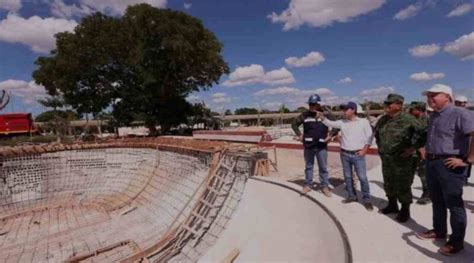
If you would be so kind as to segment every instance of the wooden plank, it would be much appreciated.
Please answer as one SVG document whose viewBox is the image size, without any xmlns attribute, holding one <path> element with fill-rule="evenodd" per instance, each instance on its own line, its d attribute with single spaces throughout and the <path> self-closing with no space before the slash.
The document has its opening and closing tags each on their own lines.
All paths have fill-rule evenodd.
<svg viewBox="0 0 474 263">
<path fill-rule="evenodd" d="M 230 263 L 234 262 L 235 259 L 239 256 L 240 252 L 240 250 L 236 248 L 234 248 L 228 253 L 226 257 L 225 257 L 219 262 L 222 263 Z"/>
</svg>

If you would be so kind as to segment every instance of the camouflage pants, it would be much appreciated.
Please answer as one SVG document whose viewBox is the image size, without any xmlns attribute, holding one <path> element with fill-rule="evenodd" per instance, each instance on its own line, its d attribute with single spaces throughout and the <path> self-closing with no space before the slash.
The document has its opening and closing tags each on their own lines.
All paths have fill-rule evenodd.
<svg viewBox="0 0 474 263">
<path fill-rule="evenodd" d="M 416 158 L 411 157 L 403 157 L 398 154 L 394 155 L 386 154 L 381 154 L 382 168 L 383 177 L 384 183 L 384 188 L 387 198 L 393 198 L 397 199 L 400 203 L 405 204 L 412 203 L 412 196 L 411 185 L 412 185 L 416 168 Z"/>
<path fill-rule="evenodd" d="M 422 185 L 422 189 L 423 193 L 428 193 L 428 186 L 426 180 L 426 161 L 419 158 L 416 158 L 415 157 L 417 166 L 416 171 L 420 179 Z"/>
</svg>

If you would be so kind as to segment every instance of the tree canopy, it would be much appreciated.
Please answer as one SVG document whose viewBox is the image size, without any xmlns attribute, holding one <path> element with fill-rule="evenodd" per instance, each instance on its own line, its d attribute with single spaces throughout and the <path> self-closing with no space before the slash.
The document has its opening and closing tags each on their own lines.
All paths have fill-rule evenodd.
<svg viewBox="0 0 474 263">
<path fill-rule="evenodd" d="M 221 54 L 223 47 L 213 33 L 206 29 L 201 21 L 182 12 L 155 8 L 147 4 L 140 4 L 128 7 L 123 17 L 110 17 L 99 12 L 86 17 L 73 31 L 56 34 L 56 48 L 49 56 L 37 58 L 38 69 L 32 74 L 36 82 L 44 86 L 50 95 L 61 94 L 67 104 L 80 113 L 91 113 L 95 115 L 104 110 L 110 108 L 115 118 L 125 124 L 140 118 L 152 129 L 157 125 L 161 125 L 162 129 L 167 130 L 170 126 L 184 122 L 190 110 L 190 105 L 185 99 L 191 92 L 206 90 L 219 81 L 222 74 L 229 74 L 229 69 Z"/>
</svg>

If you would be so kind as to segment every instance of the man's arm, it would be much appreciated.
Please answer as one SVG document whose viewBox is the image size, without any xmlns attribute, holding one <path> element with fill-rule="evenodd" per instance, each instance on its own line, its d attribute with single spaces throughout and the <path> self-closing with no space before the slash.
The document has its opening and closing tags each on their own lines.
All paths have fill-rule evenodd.
<svg viewBox="0 0 474 263">
<path fill-rule="evenodd" d="M 292 128 L 295 133 L 299 138 L 302 134 L 299 128 L 300 125 L 304 123 L 304 118 L 303 114 L 301 114 L 293 121 L 292 126 Z"/>
<path fill-rule="evenodd" d="M 474 162 L 474 132 L 472 132 L 470 136 L 470 146 L 468 155 L 467 160 L 469 163 L 473 164 Z"/>
<path fill-rule="evenodd" d="M 341 129 L 342 127 L 342 122 L 341 120 L 333 121 L 326 118 L 322 115 L 321 114 L 322 123 L 327 126 L 331 128 Z"/>
</svg>

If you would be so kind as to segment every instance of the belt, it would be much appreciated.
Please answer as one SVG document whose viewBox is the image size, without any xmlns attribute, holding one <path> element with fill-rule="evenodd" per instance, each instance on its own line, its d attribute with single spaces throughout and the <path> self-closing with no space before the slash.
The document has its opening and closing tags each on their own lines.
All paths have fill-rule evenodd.
<svg viewBox="0 0 474 263">
<path fill-rule="evenodd" d="M 430 160 L 443 159 L 454 158 L 452 157 L 457 158 L 461 158 L 462 160 L 462 156 L 458 155 L 454 155 L 440 154 L 427 154 L 426 157 L 426 159 Z"/>
<path fill-rule="evenodd" d="M 356 150 L 352 151 L 343 149 L 341 147 L 341 151 L 345 153 L 351 154 L 355 154 L 361 150 Z"/>
</svg>

